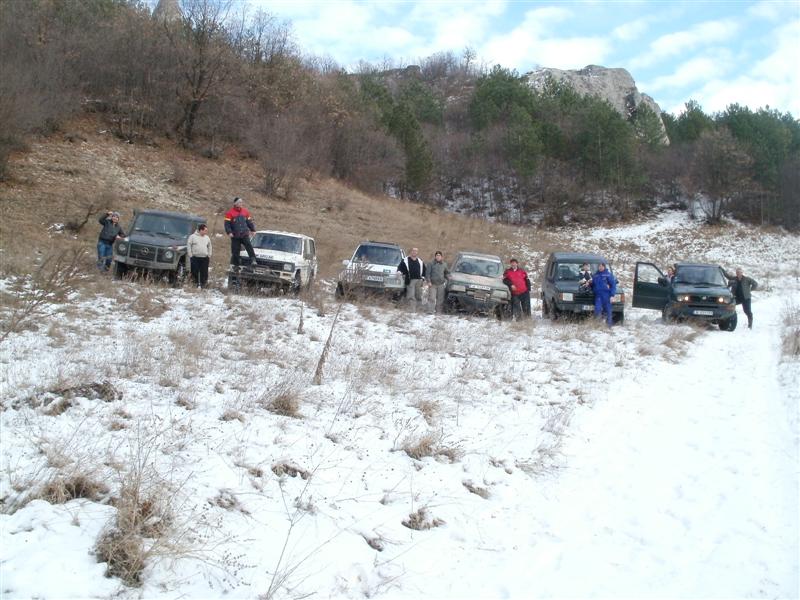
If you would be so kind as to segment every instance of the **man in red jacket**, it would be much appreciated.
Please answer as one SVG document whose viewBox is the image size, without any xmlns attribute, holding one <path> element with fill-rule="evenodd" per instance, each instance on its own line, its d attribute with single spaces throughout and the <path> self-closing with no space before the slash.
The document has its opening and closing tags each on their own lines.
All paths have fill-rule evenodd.
<svg viewBox="0 0 800 600">
<path fill-rule="evenodd" d="M 252 265 L 256 264 L 256 257 L 250 239 L 254 234 L 256 230 L 253 220 L 249 212 L 243 205 L 243 200 L 237 196 L 233 202 L 233 207 L 225 214 L 224 223 L 226 233 L 231 239 L 231 264 L 238 267 L 240 264 L 240 254 L 242 246 L 245 248 Z"/>
<path fill-rule="evenodd" d="M 512 318 L 517 320 L 521 318 L 524 311 L 523 306 L 526 295 L 529 295 L 530 284 L 527 273 L 519 267 L 517 259 L 512 258 L 510 262 L 510 267 L 503 273 L 503 282 L 509 287 L 511 294 L 511 298 Z"/>
</svg>

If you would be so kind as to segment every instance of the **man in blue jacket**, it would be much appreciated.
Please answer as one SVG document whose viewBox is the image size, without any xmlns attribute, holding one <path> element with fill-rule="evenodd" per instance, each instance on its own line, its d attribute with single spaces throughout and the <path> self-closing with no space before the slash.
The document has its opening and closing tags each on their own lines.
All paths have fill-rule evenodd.
<svg viewBox="0 0 800 600">
<path fill-rule="evenodd" d="M 592 287 L 594 294 L 595 303 L 594 314 L 596 318 L 600 317 L 602 312 L 605 312 L 608 326 L 613 325 L 611 299 L 616 293 L 616 281 L 614 277 L 606 267 L 606 263 L 599 263 L 597 272 L 592 276 Z"/>
</svg>

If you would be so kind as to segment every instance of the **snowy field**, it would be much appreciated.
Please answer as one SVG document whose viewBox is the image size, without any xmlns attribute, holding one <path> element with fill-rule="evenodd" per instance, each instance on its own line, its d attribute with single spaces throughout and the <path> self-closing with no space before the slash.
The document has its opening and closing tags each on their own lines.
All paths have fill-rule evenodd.
<svg viewBox="0 0 800 600">
<path fill-rule="evenodd" d="M 313 299 L 250 297 L 107 282 L 98 292 L 82 292 L 67 305 L 56 305 L 34 327 L 2 342 L 2 462 L 0 469 L 2 598 L 656 598 L 797 598 L 799 585 L 798 420 L 800 363 L 780 351 L 787 314 L 797 307 L 800 290 L 799 237 L 758 232 L 731 223 L 712 234 L 680 213 L 666 213 L 660 220 L 629 227 L 564 231 L 563 248 L 605 252 L 628 292 L 635 260 L 709 260 L 730 268 L 740 265 L 762 285 L 754 300 L 755 327 L 730 333 L 700 326 L 662 324 L 658 312 L 627 308 L 625 325 L 609 330 L 592 322 L 553 323 L 540 318 L 517 324 L 480 318 L 438 317 L 372 304 L 338 306 L 331 295 Z M 521 233 L 515 245 L 538 286 L 543 259 Z M 312 381 L 328 337 L 331 343 L 318 385 Z M 105 549 L 115 563 L 98 561 L 97 548 Z"/>
</svg>

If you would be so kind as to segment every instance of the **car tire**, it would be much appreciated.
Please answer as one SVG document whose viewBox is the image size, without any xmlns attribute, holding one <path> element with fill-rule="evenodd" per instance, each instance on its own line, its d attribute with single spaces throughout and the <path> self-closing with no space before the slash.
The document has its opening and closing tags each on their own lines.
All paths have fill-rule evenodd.
<svg viewBox="0 0 800 600">
<path fill-rule="evenodd" d="M 185 263 L 182 259 L 178 264 L 175 271 L 170 271 L 167 277 L 168 283 L 174 287 L 181 287 L 184 283 L 186 276 L 186 270 Z"/>
<path fill-rule="evenodd" d="M 498 321 L 503 321 L 505 316 L 504 314 L 503 305 L 498 305 L 494 308 L 494 312 L 495 316 Z"/>
<path fill-rule="evenodd" d="M 738 320 L 737 315 L 734 315 L 728 319 L 718 322 L 719 330 L 732 332 L 736 330 Z"/>
<path fill-rule="evenodd" d="M 557 321 L 561 315 L 559 310 L 556 305 L 554 299 L 550 305 L 549 312 L 549 316 L 552 321 Z"/>
<path fill-rule="evenodd" d="M 343 286 L 341 282 L 340 282 L 338 283 L 337 284 L 335 296 L 339 298 L 342 299 L 345 297 L 345 291 Z"/>
<path fill-rule="evenodd" d="M 671 323 L 675 321 L 675 317 L 671 315 L 667 306 L 663 306 L 665 307 L 662 310 L 662 322 L 665 323 Z"/>
<path fill-rule="evenodd" d="M 128 268 L 126 264 L 115 261 L 114 265 L 113 276 L 116 279 L 121 279 L 125 277 L 128 271 Z"/>
<path fill-rule="evenodd" d="M 294 295 L 298 295 L 302 289 L 302 281 L 300 272 L 298 271 L 295 275 L 294 279 L 290 287 L 291 291 Z"/>
<path fill-rule="evenodd" d="M 616 313 L 612 313 L 612 322 L 615 324 L 623 324 L 624 320 L 624 312 L 618 312 Z"/>
<path fill-rule="evenodd" d="M 549 318 L 549 306 L 547 301 L 543 296 L 542 301 L 542 317 L 545 319 Z"/>
</svg>

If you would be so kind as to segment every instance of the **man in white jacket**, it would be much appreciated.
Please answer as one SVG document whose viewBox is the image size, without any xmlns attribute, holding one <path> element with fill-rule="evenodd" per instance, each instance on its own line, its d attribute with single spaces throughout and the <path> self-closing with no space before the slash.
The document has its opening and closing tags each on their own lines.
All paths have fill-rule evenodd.
<svg viewBox="0 0 800 600">
<path fill-rule="evenodd" d="M 210 258 L 212 254 L 212 247 L 206 224 L 200 224 L 196 232 L 189 236 L 187 243 L 187 256 L 190 261 L 190 266 L 192 279 L 198 288 L 205 288 L 207 284 Z"/>
</svg>

